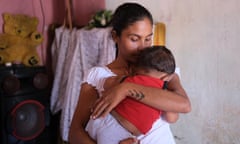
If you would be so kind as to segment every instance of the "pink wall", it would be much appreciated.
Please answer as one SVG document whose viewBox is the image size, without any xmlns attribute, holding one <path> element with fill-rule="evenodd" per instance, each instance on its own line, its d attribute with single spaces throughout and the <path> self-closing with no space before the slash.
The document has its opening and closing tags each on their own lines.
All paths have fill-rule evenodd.
<svg viewBox="0 0 240 144">
<path fill-rule="evenodd" d="M 39 55 L 41 56 L 43 65 L 44 64 L 46 64 L 47 56 L 49 54 L 47 48 L 49 48 L 49 43 L 51 43 L 51 38 L 48 37 L 48 29 L 49 25 L 54 23 L 58 24 L 62 24 L 63 23 L 65 7 L 65 0 L 0 0 L 0 13 L 2 16 L 2 13 L 7 12 L 15 14 L 26 14 L 32 16 L 38 17 L 39 21 L 38 31 L 42 32 L 44 34 L 45 40 L 44 38 L 44 43 L 40 46 L 38 48 Z M 91 16 L 92 15 L 97 11 L 105 8 L 105 0 L 72 0 L 73 8 L 72 13 L 73 11 L 73 21 L 74 25 L 81 26 L 86 25 L 89 20 L 90 20 Z M 0 27 L 1 25 L 0 33 L 2 33 L 2 28 L 3 20 L 1 16 L 0 21 Z"/>
</svg>

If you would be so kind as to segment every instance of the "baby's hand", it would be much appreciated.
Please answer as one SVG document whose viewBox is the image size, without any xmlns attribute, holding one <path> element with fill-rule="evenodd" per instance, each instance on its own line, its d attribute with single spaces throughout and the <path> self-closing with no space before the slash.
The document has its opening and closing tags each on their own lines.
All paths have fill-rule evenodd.
<svg viewBox="0 0 240 144">
<path fill-rule="evenodd" d="M 121 144 L 139 144 L 139 141 L 135 138 L 128 138 L 123 140 L 122 140 L 118 143 Z"/>
</svg>

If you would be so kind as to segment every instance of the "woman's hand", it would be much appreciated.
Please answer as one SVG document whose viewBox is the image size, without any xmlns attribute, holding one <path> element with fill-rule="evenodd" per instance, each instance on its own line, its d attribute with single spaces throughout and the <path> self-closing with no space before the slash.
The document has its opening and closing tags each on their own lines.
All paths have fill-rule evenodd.
<svg viewBox="0 0 240 144">
<path fill-rule="evenodd" d="M 139 141 L 135 138 L 128 138 L 123 140 L 122 140 L 118 143 L 121 144 L 139 144 Z"/>
<path fill-rule="evenodd" d="M 169 90 L 179 95 L 180 96 L 184 97 L 187 101 L 187 103 L 185 105 L 184 111 L 181 112 L 183 113 L 187 113 L 191 111 L 191 104 L 186 92 L 185 91 L 182 86 L 180 82 L 179 76 L 175 73 L 173 74 L 172 74 L 171 78 L 168 84 L 168 90 Z"/>
<path fill-rule="evenodd" d="M 186 97 L 187 95 L 184 89 L 182 88 L 179 77 L 176 73 L 172 74 L 171 74 L 170 78 L 168 82 L 170 82 L 168 84 L 168 88 L 169 90 L 177 93 L 182 95 Z"/>
<path fill-rule="evenodd" d="M 94 119 L 101 117 L 104 117 L 108 114 L 126 97 L 126 93 L 124 89 L 124 86 L 126 86 L 126 83 L 123 84 L 125 85 L 121 84 L 120 84 L 102 93 L 102 97 L 99 98 L 94 105 L 94 108 L 93 106 L 92 111 L 91 118 Z"/>
</svg>

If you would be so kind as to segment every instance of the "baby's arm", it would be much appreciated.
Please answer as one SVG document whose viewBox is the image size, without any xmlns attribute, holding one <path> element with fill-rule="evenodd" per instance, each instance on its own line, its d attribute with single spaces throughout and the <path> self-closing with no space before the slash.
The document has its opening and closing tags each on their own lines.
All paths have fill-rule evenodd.
<svg viewBox="0 0 240 144">
<path fill-rule="evenodd" d="M 169 123 L 174 123 L 178 120 L 179 116 L 179 114 L 174 112 L 163 112 L 163 116 L 164 120 L 165 120 Z"/>
</svg>

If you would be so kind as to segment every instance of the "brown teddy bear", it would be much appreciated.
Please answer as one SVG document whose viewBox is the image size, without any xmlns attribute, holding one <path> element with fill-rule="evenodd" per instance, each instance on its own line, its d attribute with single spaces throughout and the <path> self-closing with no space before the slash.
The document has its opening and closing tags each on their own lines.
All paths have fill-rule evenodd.
<svg viewBox="0 0 240 144">
<path fill-rule="evenodd" d="M 23 64 L 26 66 L 34 66 L 39 65 L 40 59 L 37 52 L 36 47 L 42 43 L 43 42 L 43 38 L 42 34 L 37 31 L 38 21 L 39 20 L 35 17 L 31 17 L 26 15 L 18 14 L 15 15 L 7 13 L 4 13 L 3 16 L 4 23 L 3 25 L 3 29 L 4 33 L 0 34 L 0 64 L 12 63 L 15 64 Z"/>
</svg>

